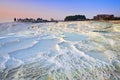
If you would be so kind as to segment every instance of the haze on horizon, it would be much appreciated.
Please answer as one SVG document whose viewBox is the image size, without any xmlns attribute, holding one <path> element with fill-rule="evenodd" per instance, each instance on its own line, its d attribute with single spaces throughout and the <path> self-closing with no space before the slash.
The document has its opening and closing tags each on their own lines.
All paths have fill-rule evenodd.
<svg viewBox="0 0 120 80">
<path fill-rule="evenodd" d="M 78 14 L 86 15 L 87 18 L 91 18 L 96 15 L 99 14 L 114 14 L 116 16 L 120 16 L 120 8 L 119 3 L 120 5 L 120 0 L 1 0 L 0 3 L 0 22 L 10 21 L 14 21 L 13 20 L 14 17 L 19 18 L 27 18 L 25 17 L 32 18 L 36 18 L 40 17 L 41 18 L 48 19 L 53 18 L 58 20 L 62 20 L 66 17 L 64 16 Z"/>
</svg>

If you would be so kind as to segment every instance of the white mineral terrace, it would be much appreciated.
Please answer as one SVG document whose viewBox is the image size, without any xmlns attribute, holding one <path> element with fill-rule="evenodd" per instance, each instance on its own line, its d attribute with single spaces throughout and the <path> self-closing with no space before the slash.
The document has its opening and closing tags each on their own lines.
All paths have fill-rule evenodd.
<svg viewBox="0 0 120 80">
<path fill-rule="evenodd" d="M 38 24 L 32 23 L 0 23 L 0 80 L 120 80 L 120 24 L 109 23 L 105 22 L 85 21 L 81 22 L 77 21 L 79 22 L 69 22 L 47 23 L 36 23 Z"/>
</svg>

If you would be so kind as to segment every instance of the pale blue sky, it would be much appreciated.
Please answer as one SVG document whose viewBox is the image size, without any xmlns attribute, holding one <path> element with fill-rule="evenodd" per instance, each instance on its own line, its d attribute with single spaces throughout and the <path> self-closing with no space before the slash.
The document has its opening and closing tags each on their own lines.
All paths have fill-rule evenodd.
<svg viewBox="0 0 120 80">
<path fill-rule="evenodd" d="M 85 17 L 92 18 L 94 15 L 99 14 L 114 14 L 116 16 L 120 16 L 120 0 L 1 0 L 0 3 L 0 12 L 1 12 L 0 16 L 0 20 L 10 20 L 14 18 L 15 17 L 19 17 L 17 18 L 22 17 L 22 18 L 26 17 L 30 17 L 34 18 L 41 17 L 47 19 L 53 18 L 58 19 L 64 19 L 64 17 L 68 15 L 80 14 L 84 14 L 87 16 Z"/>
</svg>

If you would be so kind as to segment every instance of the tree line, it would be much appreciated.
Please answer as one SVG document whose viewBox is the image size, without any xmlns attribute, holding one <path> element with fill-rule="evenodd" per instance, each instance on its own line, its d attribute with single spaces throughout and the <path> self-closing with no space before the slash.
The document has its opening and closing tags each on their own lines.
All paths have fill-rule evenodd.
<svg viewBox="0 0 120 80">
<path fill-rule="evenodd" d="M 81 21 L 86 20 L 86 16 L 84 15 L 75 15 L 71 16 L 66 16 L 64 20 L 65 21 Z"/>
<path fill-rule="evenodd" d="M 120 17 L 114 17 L 114 15 L 104 14 L 99 14 L 101 15 L 94 16 L 93 19 L 87 19 L 85 15 L 76 15 L 66 16 L 64 19 L 64 21 L 78 21 L 91 20 L 120 20 Z M 31 18 L 27 18 L 23 19 L 19 18 L 14 18 L 14 21 L 17 22 L 30 22 L 34 23 L 47 22 L 57 22 L 60 20 L 54 20 L 52 17 L 50 21 L 48 20 L 47 20 L 40 18 L 35 19 Z"/>
<path fill-rule="evenodd" d="M 18 18 L 14 18 L 14 21 L 17 22 L 30 22 L 35 23 L 44 22 L 48 22 L 48 20 L 45 20 L 41 18 L 34 19 L 32 18 L 24 18 L 26 19 Z"/>
</svg>

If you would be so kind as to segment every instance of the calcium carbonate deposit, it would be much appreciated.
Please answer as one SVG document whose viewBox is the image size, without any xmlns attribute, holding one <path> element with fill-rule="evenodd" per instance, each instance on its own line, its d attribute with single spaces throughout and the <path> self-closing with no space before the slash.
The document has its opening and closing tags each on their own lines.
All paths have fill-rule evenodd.
<svg viewBox="0 0 120 80">
<path fill-rule="evenodd" d="M 9 23 L 0 23 L 0 80 L 120 80 L 120 24 L 109 23 L 105 22 L 89 21 L 80 21 L 82 22 L 77 21 L 79 22 L 69 22 L 47 23 L 19 23 L 15 22 Z"/>
</svg>

